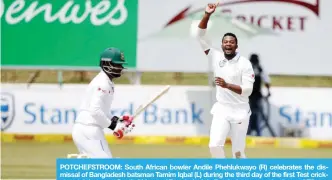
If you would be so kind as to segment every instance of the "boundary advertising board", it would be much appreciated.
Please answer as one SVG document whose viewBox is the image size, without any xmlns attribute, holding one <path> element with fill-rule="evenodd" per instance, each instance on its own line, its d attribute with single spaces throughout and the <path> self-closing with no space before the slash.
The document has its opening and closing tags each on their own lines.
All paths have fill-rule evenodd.
<svg viewBox="0 0 332 180">
<path fill-rule="evenodd" d="M 27 89 L 24 85 L 2 84 L 1 102 L 2 120 L 1 129 L 5 132 L 23 134 L 70 134 L 72 126 L 78 113 L 81 99 L 84 95 L 85 85 L 67 85 L 60 89 L 55 85 L 35 85 Z M 148 108 L 135 120 L 136 128 L 131 135 L 136 136 L 182 136 L 189 137 L 208 136 L 212 117 L 210 111 L 213 101 L 209 98 L 212 92 L 210 88 L 202 86 L 173 86 L 168 93 Z M 305 130 L 304 136 L 313 139 L 332 140 L 332 106 L 331 101 L 327 101 L 327 97 L 332 97 L 332 88 L 280 88 L 272 88 L 272 95 L 270 99 L 270 124 L 279 137 L 280 134 L 280 125 L 299 127 Z M 132 86 L 120 85 L 115 87 L 115 98 L 112 107 L 111 113 L 115 115 L 132 114 L 140 104 L 148 99 L 153 94 L 159 91 L 164 86 Z M 270 136 L 269 132 L 264 128 L 262 136 Z M 111 132 L 105 129 L 106 133 Z"/>
</svg>

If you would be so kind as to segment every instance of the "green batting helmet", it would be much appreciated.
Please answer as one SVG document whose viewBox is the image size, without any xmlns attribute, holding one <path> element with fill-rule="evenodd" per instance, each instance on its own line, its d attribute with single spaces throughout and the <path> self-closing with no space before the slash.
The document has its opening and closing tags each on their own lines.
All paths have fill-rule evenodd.
<svg viewBox="0 0 332 180">
<path fill-rule="evenodd" d="M 121 50 L 117 48 L 112 47 L 104 50 L 100 55 L 100 66 L 105 73 L 113 77 L 114 78 L 120 77 L 123 69 L 124 69 L 123 65 L 128 63 L 125 60 L 124 54 Z"/>
<path fill-rule="evenodd" d="M 111 62 L 115 64 L 127 64 L 127 62 L 125 60 L 124 54 L 121 50 L 117 48 L 111 47 L 112 48 L 108 48 L 103 51 L 100 56 L 100 61 L 107 61 Z"/>
</svg>

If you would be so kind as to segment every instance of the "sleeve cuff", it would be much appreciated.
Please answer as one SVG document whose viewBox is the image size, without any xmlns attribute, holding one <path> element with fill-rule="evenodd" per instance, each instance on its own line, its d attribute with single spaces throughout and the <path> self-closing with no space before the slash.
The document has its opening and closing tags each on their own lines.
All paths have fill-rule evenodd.
<svg viewBox="0 0 332 180">
<path fill-rule="evenodd" d="M 240 86 L 242 91 L 241 95 L 244 96 L 249 97 L 251 95 L 252 91 L 253 88 L 248 86 L 242 85 Z"/>
<path fill-rule="evenodd" d="M 198 27 L 197 30 L 198 28 L 197 33 L 198 37 L 204 37 L 206 34 L 206 29 L 202 29 Z"/>
</svg>

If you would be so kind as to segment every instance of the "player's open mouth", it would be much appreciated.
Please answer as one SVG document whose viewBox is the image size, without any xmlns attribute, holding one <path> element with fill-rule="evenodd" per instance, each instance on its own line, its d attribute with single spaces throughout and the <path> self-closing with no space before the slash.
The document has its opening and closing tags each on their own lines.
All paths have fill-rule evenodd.
<svg viewBox="0 0 332 180">
<path fill-rule="evenodd" d="M 232 51 L 232 49 L 230 48 L 225 48 L 225 53 L 231 53 Z"/>
</svg>

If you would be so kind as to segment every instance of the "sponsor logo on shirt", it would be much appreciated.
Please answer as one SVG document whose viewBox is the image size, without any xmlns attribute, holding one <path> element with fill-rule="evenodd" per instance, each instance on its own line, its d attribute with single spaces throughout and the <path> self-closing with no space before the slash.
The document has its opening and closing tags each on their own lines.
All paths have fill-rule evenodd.
<svg viewBox="0 0 332 180">
<path fill-rule="evenodd" d="M 111 92 L 110 90 L 105 90 L 101 88 L 99 86 L 98 91 L 104 92 L 102 92 L 107 94 L 107 93 L 110 94 Z M 113 88 L 112 89 L 113 89 Z M 113 91 L 112 91 L 113 92 Z"/>
</svg>

